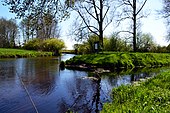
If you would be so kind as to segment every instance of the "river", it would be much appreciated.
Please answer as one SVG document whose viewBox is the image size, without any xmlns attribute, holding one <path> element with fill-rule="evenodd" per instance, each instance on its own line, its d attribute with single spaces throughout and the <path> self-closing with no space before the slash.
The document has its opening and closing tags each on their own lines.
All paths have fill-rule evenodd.
<svg viewBox="0 0 170 113">
<path fill-rule="evenodd" d="M 125 72 L 121 71 L 114 73 L 103 74 L 100 83 L 99 83 L 87 78 L 87 77 L 93 73 L 83 71 L 71 70 L 66 69 L 61 71 L 59 68 L 59 64 L 60 60 L 67 60 L 75 55 L 69 54 L 65 54 L 61 57 L 45 58 L 29 58 L 7 59 L 0 59 L 0 113 L 36 113 L 36 109 L 40 113 L 63 113 L 73 111 L 80 113 L 96 113 L 102 110 L 103 103 L 111 101 L 110 97 L 111 89 L 115 87 L 119 86 L 123 84 L 130 84 L 134 81 L 144 77 L 154 76 L 162 70 L 160 69 L 156 69 L 153 71 L 144 70 L 140 71 L 136 70 L 136 71 Z"/>
</svg>

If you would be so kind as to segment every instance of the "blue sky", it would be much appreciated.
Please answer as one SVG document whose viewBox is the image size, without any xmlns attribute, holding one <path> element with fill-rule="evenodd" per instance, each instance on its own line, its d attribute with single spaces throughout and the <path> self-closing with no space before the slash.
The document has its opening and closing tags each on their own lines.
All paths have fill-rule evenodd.
<svg viewBox="0 0 170 113">
<path fill-rule="evenodd" d="M 151 33 L 154 38 L 154 40 L 157 44 L 162 45 L 168 45 L 168 42 L 165 41 L 166 31 L 166 29 L 165 20 L 160 18 L 160 16 L 158 16 L 156 11 L 162 9 L 162 0 L 148 0 L 146 5 L 145 8 L 146 10 L 150 11 L 150 15 L 147 18 L 143 19 L 142 20 L 142 28 L 141 26 L 142 32 L 147 33 Z M 68 49 L 71 49 L 74 43 L 77 43 L 67 37 L 67 32 L 68 34 L 69 30 L 68 28 L 70 28 L 72 20 L 70 19 L 66 21 L 65 21 L 61 24 L 62 32 L 61 37 L 65 42 Z M 0 17 L 3 17 L 8 19 L 13 18 L 15 18 L 15 14 L 10 13 L 8 7 L 6 6 L 2 6 L 2 4 L 0 1 Z M 112 31 L 113 32 L 109 26 L 108 29 L 106 29 L 105 35 L 111 35 Z M 72 15 L 72 19 L 73 17 L 75 15 Z"/>
<path fill-rule="evenodd" d="M 156 43 L 162 45 L 168 45 L 168 43 L 165 39 L 166 35 L 166 20 L 160 17 L 162 16 L 158 15 L 158 10 L 161 10 L 163 5 L 162 2 L 164 0 L 148 0 L 145 8 L 150 10 L 151 12 L 149 16 L 148 17 L 148 18 L 143 19 L 142 24 L 143 22 L 142 31 L 146 33 L 151 33 L 153 36 Z"/>
<path fill-rule="evenodd" d="M 15 16 L 15 14 L 9 12 L 9 10 L 7 6 L 3 6 L 1 1 L 0 4 L 0 17 L 3 17 L 7 19 L 14 18 Z"/>
</svg>

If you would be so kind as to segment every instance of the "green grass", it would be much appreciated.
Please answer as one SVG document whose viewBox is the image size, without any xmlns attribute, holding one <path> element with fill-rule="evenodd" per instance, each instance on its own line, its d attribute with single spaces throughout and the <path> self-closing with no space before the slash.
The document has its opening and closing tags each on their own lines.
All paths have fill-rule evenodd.
<svg viewBox="0 0 170 113">
<path fill-rule="evenodd" d="M 51 56 L 54 54 L 51 52 L 45 52 L 33 51 L 18 49 L 12 49 L 4 48 L 0 48 L 0 58 L 16 58 L 31 57 L 40 57 Z"/>
<path fill-rule="evenodd" d="M 111 98 L 112 96 L 112 102 L 110 103 L 106 103 L 103 108 L 102 113 L 169 113 L 170 111 L 170 71 L 166 72 L 164 72 L 155 77 L 151 79 L 149 79 L 145 82 L 141 82 L 140 85 L 133 85 L 121 86 L 117 88 L 114 88 L 112 91 Z"/>
<path fill-rule="evenodd" d="M 81 64 L 94 65 L 99 67 L 118 68 L 126 68 L 143 67 L 157 67 L 166 66 L 170 65 L 170 54 L 166 53 L 132 53 L 114 52 L 108 52 L 106 53 L 95 54 L 89 55 L 82 55 L 76 56 L 73 58 L 67 61 L 66 62 L 67 65 L 77 65 Z"/>
</svg>

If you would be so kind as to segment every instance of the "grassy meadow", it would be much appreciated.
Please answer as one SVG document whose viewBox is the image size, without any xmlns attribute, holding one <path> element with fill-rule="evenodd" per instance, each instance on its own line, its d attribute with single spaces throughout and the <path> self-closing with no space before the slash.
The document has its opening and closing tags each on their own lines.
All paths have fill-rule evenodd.
<svg viewBox="0 0 170 113">
<path fill-rule="evenodd" d="M 51 52 L 47 52 L 33 51 L 28 50 L 16 49 L 2 48 L 0 48 L 0 58 L 16 58 L 31 57 L 40 57 L 51 56 L 54 54 Z"/>
</svg>

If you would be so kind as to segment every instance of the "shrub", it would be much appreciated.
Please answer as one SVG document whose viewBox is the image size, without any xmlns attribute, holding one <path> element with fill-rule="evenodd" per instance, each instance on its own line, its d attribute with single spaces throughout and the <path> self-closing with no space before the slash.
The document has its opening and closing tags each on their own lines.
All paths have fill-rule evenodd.
<svg viewBox="0 0 170 113">
<path fill-rule="evenodd" d="M 41 48 L 41 43 L 42 41 L 40 39 L 36 38 L 34 39 L 29 41 L 24 44 L 23 48 L 29 50 L 40 50 Z"/>
<path fill-rule="evenodd" d="M 47 39 L 43 41 L 43 46 L 42 46 L 44 51 L 53 51 L 51 52 L 59 51 L 64 48 L 65 48 L 65 45 L 63 41 L 59 39 L 53 38 L 49 38 L 51 39 Z"/>
<path fill-rule="evenodd" d="M 54 52 L 55 54 L 59 54 L 61 49 L 65 48 L 64 40 L 63 42 L 61 39 L 53 38 L 48 39 L 44 40 L 42 40 L 37 38 L 32 40 L 31 40 L 26 43 L 25 43 L 23 48 L 29 50 L 38 50 L 45 51 Z"/>
</svg>

